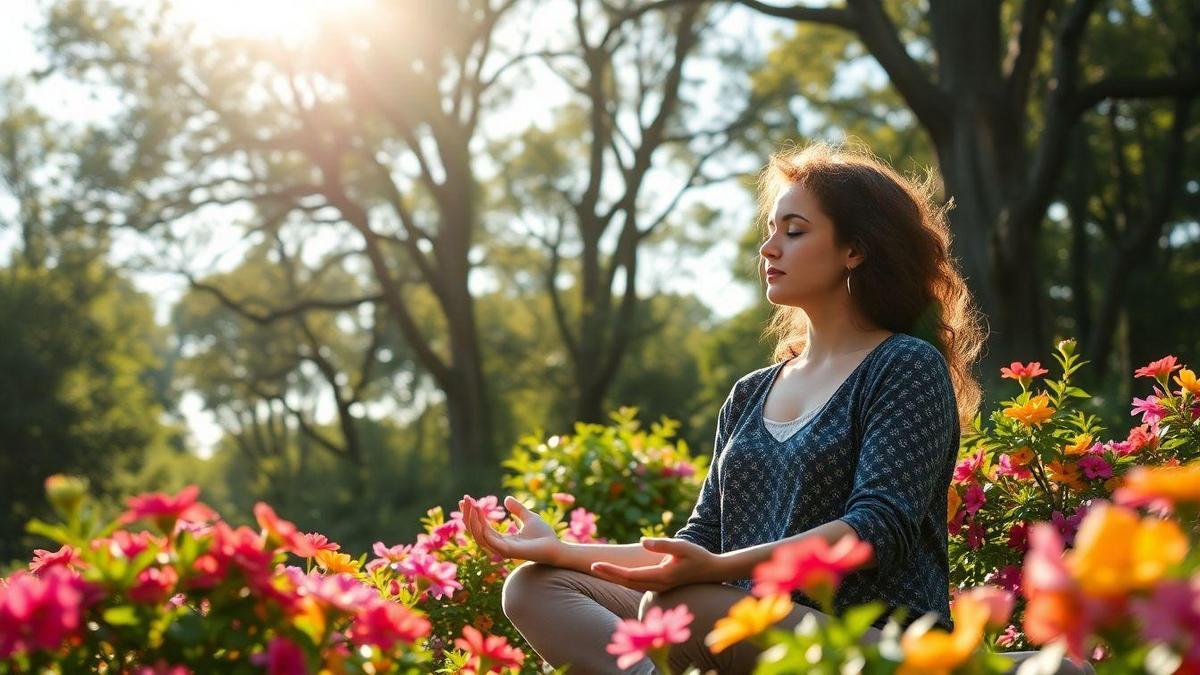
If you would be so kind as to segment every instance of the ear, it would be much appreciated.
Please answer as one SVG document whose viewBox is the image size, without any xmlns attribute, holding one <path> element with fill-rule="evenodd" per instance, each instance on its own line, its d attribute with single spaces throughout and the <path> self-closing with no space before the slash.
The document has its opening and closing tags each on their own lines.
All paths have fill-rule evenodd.
<svg viewBox="0 0 1200 675">
<path fill-rule="evenodd" d="M 865 261 L 865 254 L 857 243 L 851 243 L 846 249 L 844 263 L 844 267 L 852 270 Z"/>
</svg>

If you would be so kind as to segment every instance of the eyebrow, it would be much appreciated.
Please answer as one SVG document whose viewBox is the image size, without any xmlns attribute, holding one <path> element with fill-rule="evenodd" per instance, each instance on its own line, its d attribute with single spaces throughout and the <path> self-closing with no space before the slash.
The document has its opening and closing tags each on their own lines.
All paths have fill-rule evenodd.
<svg viewBox="0 0 1200 675">
<path fill-rule="evenodd" d="M 786 221 L 790 219 L 797 218 L 803 220 L 807 223 L 812 224 L 810 220 L 802 215 L 797 213 L 790 213 L 781 217 L 780 221 Z M 774 221 L 769 218 L 768 224 L 774 226 Z"/>
</svg>

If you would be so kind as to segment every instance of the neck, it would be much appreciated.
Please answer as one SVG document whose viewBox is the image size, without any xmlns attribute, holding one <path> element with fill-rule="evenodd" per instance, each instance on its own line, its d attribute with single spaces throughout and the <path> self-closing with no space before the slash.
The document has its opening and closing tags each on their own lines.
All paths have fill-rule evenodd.
<svg viewBox="0 0 1200 675">
<path fill-rule="evenodd" d="M 809 364 L 826 362 L 844 356 L 870 350 L 892 333 L 876 325 L 865 317 L 844 292 L 838 297 L 828 299 L 822 302 L 809 303 L 802 307 L 809 320 L 806 360 Z"/>
</svg>

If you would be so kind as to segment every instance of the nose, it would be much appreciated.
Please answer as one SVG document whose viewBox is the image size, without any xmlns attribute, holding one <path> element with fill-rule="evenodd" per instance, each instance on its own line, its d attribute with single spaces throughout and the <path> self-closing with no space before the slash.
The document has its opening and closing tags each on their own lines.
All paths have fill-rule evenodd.
<svg viewBox="0 0 1200 675">
<path fill-rule="evenodd" d="M 768 237 L 762 244 L 759 249 L 760 256 L 768 260 L 778 257 L 779 252 L 774 237 Z"/>
</svg>

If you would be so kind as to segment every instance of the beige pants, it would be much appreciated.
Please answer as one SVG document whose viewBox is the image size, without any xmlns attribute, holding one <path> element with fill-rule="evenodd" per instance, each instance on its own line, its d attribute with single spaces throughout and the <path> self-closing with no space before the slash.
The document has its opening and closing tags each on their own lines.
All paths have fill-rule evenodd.
<svg viewBox="0 0 1200 675">
<path fill-rule="evenodd" d="M 641 592 L 576 571 L 533 563 L 524 563 L 511 573 L 504 583 L 502 601 L 504 613 L 542 659 L 555 668 L 570 664 L 569 675 L 592 675 L 624 672 L 640 675 L 653 675 L 657 672 L 650 660 L 644 659 L 623 672 L 616 665 L 616 657 L 605 650 L 621 619 L 640 618 L 651 606 L 666 609 L 685 603 L 694 616 L 690 640 L 673 648 L 669 655 L 671 670 L 680 674 L 689 666 L 722 674 L 752 673 L 760 650 L 748 642 L 738 643 L 715 655 L 704 646 L 704 639 L 717 620 L 726 615 L 733 604 L 748 594 L 742 589 L 719 584 L 700 584 L 680 587 L 661 593 Z M 779 626 L 793 628 L 809 613 L 822 623 L 829 618 L 819 611 L 797 604 Z M 1088 667 L 1081 669 L 1065 660 L 1057 674 L 1094 672 Z M 870 627 L 863 643 L 876 643 L 882 638 L 879 630 Z M 1007 655 L 1017 662 L 1032 656 L 1035 651 Z"/>
</svg>

